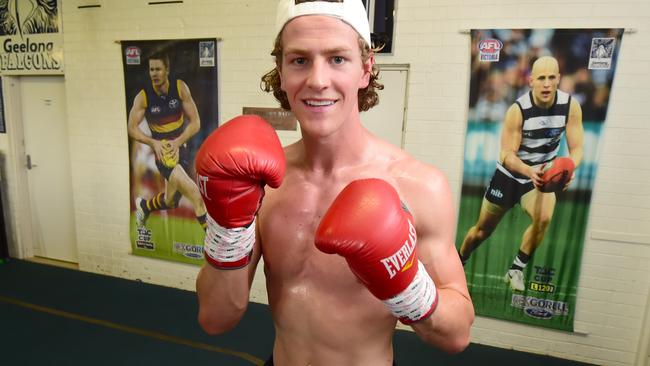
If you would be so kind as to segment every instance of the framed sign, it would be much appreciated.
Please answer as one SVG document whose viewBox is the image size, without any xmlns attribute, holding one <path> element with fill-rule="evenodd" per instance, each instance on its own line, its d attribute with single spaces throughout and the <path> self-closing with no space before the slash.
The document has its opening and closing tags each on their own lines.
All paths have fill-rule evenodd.
<svg viewBox="0 0 650 366">
<path fill-rule="evenodd" d="M 271 124 L 275 130 L 290 130 L 295 131 L 297 128 L 297 120 L 292 112 L 279 108 L 269 108 L 247 107 L 243 107 L 243 111 L 242 114 L 253 114 L 261 117 Z"/>
<path fill-rule="evenodd" d="M 10 0 L 12 1 L 0 1 L 0 41 L 3 45 L 0 49 L 0 74 L 11 75 L 26 75 L 63 74 L 63 37 L 62 32 L 61 5 L 59 0 L 26 1 Z"/>
</svg>

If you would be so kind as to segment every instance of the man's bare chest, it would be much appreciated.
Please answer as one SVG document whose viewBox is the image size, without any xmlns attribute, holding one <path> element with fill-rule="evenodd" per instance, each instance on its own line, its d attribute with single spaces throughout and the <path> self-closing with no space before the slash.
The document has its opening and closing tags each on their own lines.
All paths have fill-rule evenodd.
<svg viewBox="0 0 650 366">
<path fill-rule="evenodd" d="M 279 190 L 267 191 L 258 215 L 260 235 L 265 264 L 275 271 L 302 272 L 305 264 L 309 263 L 313 266 L 326 259 L 321 257 L 322 253 L 317 250 L 314 244 L 314 235 L 322 217 L 340 189 L 332 187 L 322 188 L 308 182 L 294 183 L 290 181 Z"/>
</svg>

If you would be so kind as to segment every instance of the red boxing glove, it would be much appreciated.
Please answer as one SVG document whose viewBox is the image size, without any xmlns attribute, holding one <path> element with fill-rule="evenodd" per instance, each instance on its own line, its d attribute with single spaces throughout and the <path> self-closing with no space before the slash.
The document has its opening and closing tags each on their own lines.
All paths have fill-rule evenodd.
<svg viewBox="0 0 650 366">
<path fill-rule="evenodd" d="M 275 131 L 264 119 L 254 115 L 244 115 L 232 119 L 215 130 L 203 143 L 196 156 L 197 183 L 208 212 L 207 219 L 208 226 L 204 253 L 208 262 L 220 268 L 240 268 L 248 263 L 254 241 L 254 220 L 264 194 L 265 183 L 274 188 L 280 187 L 285 171 L 285 159 L 283 149 Z"/>
<path fill-rule="evenodd" d="M 395 189 L 385 181 L 378 179 L 365 179 L 352 182 L 339 194 L 321 221 L 316 233 L 315 242 L 318 249 L 329 254 L 338 254 L 345 257 L 352 271 L 365 285 L 372 294 L 381 300 L 402 323 L 409 324 L 428 317 L 435 310 L 437 303 L 437 293 L 434 283 L 417 257 L 417 237 L 411 214 L 403 206 Z"/>
</svg>

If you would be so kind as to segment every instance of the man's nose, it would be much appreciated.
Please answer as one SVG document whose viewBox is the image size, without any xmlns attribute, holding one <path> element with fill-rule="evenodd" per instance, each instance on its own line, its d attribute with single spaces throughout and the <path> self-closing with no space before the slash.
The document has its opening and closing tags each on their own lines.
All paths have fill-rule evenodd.
<svg viewBox="0 0 650 366">
<path fill-rule="evenodd" d="M 329 71 L 326 63 L 322 60 L 314 60 L 310 69 L 307 84 L 308 87 L 319 90 L 327 87 L 329 83 Z"/>
</svg>

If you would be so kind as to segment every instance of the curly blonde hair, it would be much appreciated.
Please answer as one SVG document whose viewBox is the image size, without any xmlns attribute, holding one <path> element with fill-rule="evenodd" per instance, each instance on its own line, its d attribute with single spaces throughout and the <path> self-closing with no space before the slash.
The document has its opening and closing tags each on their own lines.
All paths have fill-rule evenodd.
<svg viewBox="0 0 650 366">
<path fill-rule="evenodd" d="M 263 91 L 268 92 L 272 92 L 275 98 L 279 101 L 282 108 L 286 110 L 291 110 L 286 93 L 281 88 L 281 83 L 279 70 L 282 63 L 282 49 L 281 32 L 276 38 L 274 44 L 274 48 L 270 55 L 275 57 L 276 67 L 271 70 L 262 76 L 260 86 Z M 358 105 L 359 111 L 366 111 L 378 104 L 379 100 L 376 90 L 383 90 L 384 86 L 378 82 L 379 76 L 379 69 L 373 63 L 368 86 L 358 91 Z M 371 57 L 371 52 L 375 52 L 381 49 L 371 49 L 360 35 L 358 41 L 361 53 L 362 62 L 364 63 Z"/>
</svg>

